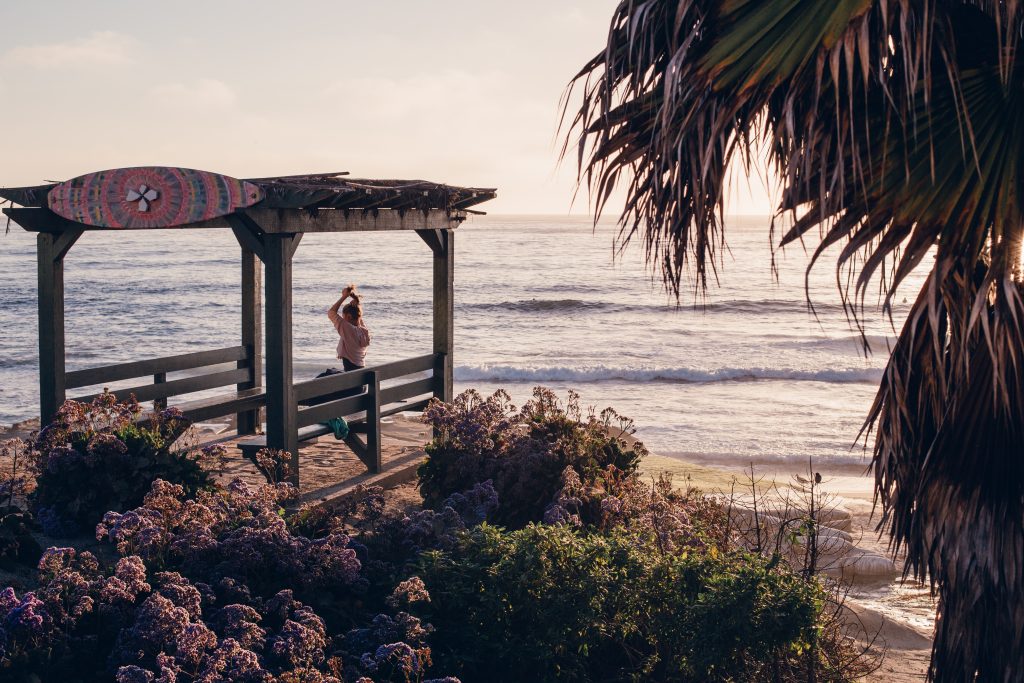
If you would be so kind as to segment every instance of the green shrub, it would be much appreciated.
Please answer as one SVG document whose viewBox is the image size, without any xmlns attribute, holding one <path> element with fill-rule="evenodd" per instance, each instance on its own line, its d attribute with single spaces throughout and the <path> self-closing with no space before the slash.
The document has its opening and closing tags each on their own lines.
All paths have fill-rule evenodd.
<svg viewBox="0 0 1024 683">
<path fill-rule="evenodd" d="M 632 422 L 608 408 L 598 416 L 592 413 L 583 418 L 576 394 L 571 393 L 564 407 L 553 392 L 537 387 L 532 398 L 518 412 L 503 390 L 485 399 L 473 390 L 462 393 L 450 404 L 434 401 L 425 411 L 424 420 L 434 428 L 436 437 L 426 448 L 428 457 L 418 471 L 421 492 L 426 506 L 435 509 L 449 496 L 469 489 L 486 481 L 491 481 L 498 495 L 499 506 L 490 520 L 507 527 L 518 528 L 528 523 L 541 521 L 562 487 L 563 472 L 568 467 L 574 469 L 584 486 L 592 485 L 610 465 L 627 475 L 634 472 L 647 450 L 638 442 L 629 445 L 625 437 L 632 432 Z"/>
<path fill-rule="evenodd" d="M 532 525 L 510 533 L 484 524 L 465 534 L 453 550 L 429 552 L 422 557 L 420 575 L 433 598 L 417 613 L 436 628 L 431 643 L 436 664 L 468 680 L 508 681 L 541 680 L 652 680 L 671 681 L 754 680 L 774 676 L 808 646 L 821 605 L 821 588 L 754 555 L 707 552 L 662 553 L 649 536 L 640 537 L 622 528 L 599 534 L 585 534 L 567 527 Z"/>
<path fill-rule="evenodd" d="M 189 422 L 174 408 L 156 414 L 146 423 L 137 422 L 141 412 L 136 402 L 118 403 L 112 394 L 106 393 L 89 404 L 66 401 L 54 421 L 40 432 L 34 445 L 38 474 L 31 502 L 37 518 L 49 534 L 58 535 L 91 532 L 106 511 L 123 511 L 141 504 L 153 481 L 160 479 L 181 485 L 190 493 L 211 486 L 211 476 L 200 461 L 212 454 L 194 448 L 174 449 L 173 444 L 189 427 Z"/>
</svg>

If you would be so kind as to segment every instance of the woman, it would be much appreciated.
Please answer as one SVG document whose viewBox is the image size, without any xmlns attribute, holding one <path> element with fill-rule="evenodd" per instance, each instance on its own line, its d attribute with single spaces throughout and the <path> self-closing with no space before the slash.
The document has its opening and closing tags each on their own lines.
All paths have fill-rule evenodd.
<svg viewBox="0 0 1024 683">
<path fill-rule="evenodd" d="M 339 341 L 337 347 L 337 357 L 343 361 L 344 370 L 348 371 L 363 368 L 365 364 L 366 349 L 370 343 L 370 333 L 363 321 L 360 300 L 353 284 L 349 284 L 343 290 L 340 298 L 330 307 L 327 314 L 339 335 Z M 351 300 L 345 305 L 347 299 Z"/>
</svg>

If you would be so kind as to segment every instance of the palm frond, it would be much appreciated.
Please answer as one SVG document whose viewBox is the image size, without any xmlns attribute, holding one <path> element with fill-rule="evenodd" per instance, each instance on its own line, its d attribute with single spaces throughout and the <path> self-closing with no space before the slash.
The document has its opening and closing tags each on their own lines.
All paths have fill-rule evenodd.
<svg viewBox="0 0 1024 683">
<path fill-rule="evenodd" d="M 931 267 L 899 338 L 864 429 L 873 436 L 876 490 L 895 549 L 907 552 L 907 572 L 930 577 L 943 605 L 931 671 L 933 679 L 1016 679 L 1024 669 L 1024 592 L 1024 484 L 1021 439 L 1024 426 L 1024 297 L 1022 283 L 1024 116 L 1024 61 L 1017 42 L 1024 33 L 1024 11 L 1019 0 L 622 0 L 613 16 L 606 47 L 569 84 L 583 91 L 565 148 L 576 147 L 581 183 L 590 187 L 599 217 L 614 187 L 625 184 L 627 197 L 620 219 L 619 247 L 641 239 L 648 262 L 659 268 L 667 288 L 678 297 L 688 277 L 700 293 L 718 273 L 716 258 L 724 245 L 723 199 L 731 161 L 749 163 L 761 147 L 779 178 L 779 215 L 789 214 L 792 226 L 778 238 L 783 246 L 819 231 L 812 266 L 833 246 L 839 246 L 835 276 L 851 320 L 859 326 L 872 284 L 880 280 L 884 311 L 912 270 Z M 982 532 L 966 540 L 963 532 L 976 524 Z"/>
</svg>

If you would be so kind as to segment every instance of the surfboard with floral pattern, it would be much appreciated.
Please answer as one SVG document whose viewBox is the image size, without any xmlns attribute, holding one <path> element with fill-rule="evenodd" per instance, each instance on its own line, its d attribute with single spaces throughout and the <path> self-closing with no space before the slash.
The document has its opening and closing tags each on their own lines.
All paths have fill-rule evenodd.
<svg viewBox="0 0 1024 683">
<path fill-rule="evenodd" d="M 67 219 L 92 226 L 116 228 L 161 228 L 195 223 L 229 214 L 240 208 L 251 206 L 264 198 L 264 191 L 255 184 L 216 173 L 176 167 L 135 167 L 114 169 L 86 174 L 59 184 L 50 190 L 46 200 L 51 211 Z"/>
</svg>

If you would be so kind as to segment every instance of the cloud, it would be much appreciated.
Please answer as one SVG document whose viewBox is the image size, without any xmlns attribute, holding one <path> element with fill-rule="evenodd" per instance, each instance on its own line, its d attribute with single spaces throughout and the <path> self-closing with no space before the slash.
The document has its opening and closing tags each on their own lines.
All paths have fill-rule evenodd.
<svg viewBox="0 0 1024 683">
<path fill-rule="evenodd" d="M 220 80 L 203 78 L 193 83 L 170 83 L 154 86 L 150 91 L 150 96 L 163 106 L 170 106 L 189 109 L 198 108 L 228 108 L 234 105 L 237 99 L 235 91 L 228 85 Z"/>
<path fill-rule="evenodd" d="M 133 38 L 111 31 L 93 32 L 87 37 L 59 43 L 13 47 L 4 54 L 3 59 L 5 63 L 22 65 L 40 68 L 79 67 L 97 65 L 107 66 L 130 63 L 132 60 L 130 54 L 136 43 Z"/>
</svg>

